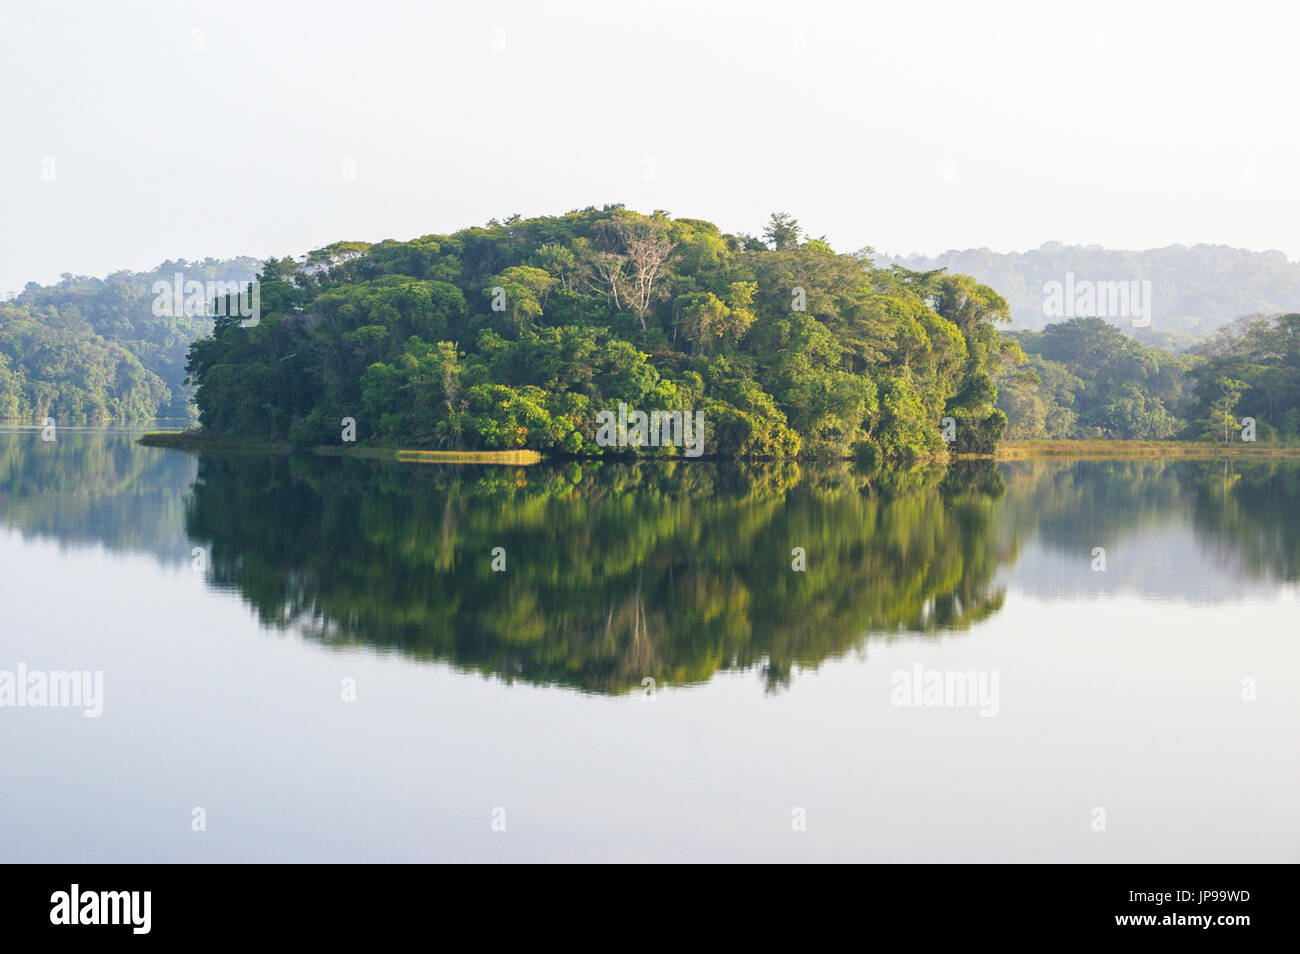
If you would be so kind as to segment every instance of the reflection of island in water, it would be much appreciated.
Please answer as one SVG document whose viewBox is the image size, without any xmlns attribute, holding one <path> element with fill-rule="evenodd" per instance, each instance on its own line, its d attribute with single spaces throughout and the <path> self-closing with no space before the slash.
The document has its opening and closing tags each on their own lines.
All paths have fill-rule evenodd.
<svg viewBox="0 0 1300 954">
<path fill-rule="evenodd" d="M 867 633 L 931 632 L 963 628 L 998 610 L 1002 596 L 991 584 L 1000 559 L 992 522 L 1002 482 L 991 464 L 899 469 L 871 479 L 844 467 L 804 471 L 790 464 L 762 468 L 689 464 L 597 465 L 528 468 L 448 468 L 311 459 L 204 457 L 201 463 L 186 527 L 195 541 L 209 546 L 214 581 L 238 589 L 268 624 L 298 628 L 332 644 L 364 643 L 504 677 L 608 693 L 640 688 L 646 678 L 675 685 L 705 681 L 719 670 L 762 666 L 771 685 L 783 684 L 795 667 L 810 667 L 859 646 Z M 797 547 L 806 553 L 806 570 L 796 571 Z M 494 550 L 505 558 L 505 571 L 493 570 Z"/>
<path fill-rule="evenodd" d="M 1070 463 L 1023 461 L 1001 467 L 1009 490 L 998 523 L 1024 541 L 1018 562 L 998 576 L 1014 589 L 1053 599 L 1128 592 L 1147 598 L 1215 604 L 1279 590 L 1279 585 L 1300 580 L 1300 461 L 1105 461 L 1089 460 Z M 1106 548 L 1107 572 L 1091 572 L 1093 549 Z"/>
<path fill-rule="evenodd" d="M 845 466 L 665 464 L 471 468 L 249 455 L 207 456 L 138 447 L 129 433 L 63 432 L 55 446 L 28 432 L 0 433 L 0 522 L 26 535 L 117 552 L 149 552 L 170 566 L 188 565 L 194 545 L 208 547 L 211 583 L 238 592 L 270 627 L 301 630 L 330 645 L 370 646 L 497 676 L 600 692 L 634 691 L 649 677 L 659 685 L 700 683 L 720 670 L 761 667 L 772 687 L 788 682 L 792 672 L 864 647 L 866 640 L 966 629 L 1000 610 L 1006 592 L 1070 599 L 1127 590 L 1145 598 L 1216 602 L 1240 598 L 1300 579 L 1300 463 L 1282 461 L 1029 461 L 892 468 L 867 476 Z M 1109 570 L 1091 573 L 1091 551 L 1106 546 Z M 806 551 L 806 571 L 792 570 L 795 546 Z M 493 549 L 504 548 L 505 572 L 493 572 Z"/>
<path fill-rule="evenodd" d="M 41 441 L 39 428 L 18 430 L 0 429 L 0 524 L 17 529 L 29 538 L 53 540 L 64 546 L 101 546 L 112 553 L 149 553 L 168 566 L 190 563 L 190 545 L 184 531 L 184 506 L 197 469 L 193 456 L 137 446 L 138 430 L 60 428 L 54 442 Z"/>
</svg>

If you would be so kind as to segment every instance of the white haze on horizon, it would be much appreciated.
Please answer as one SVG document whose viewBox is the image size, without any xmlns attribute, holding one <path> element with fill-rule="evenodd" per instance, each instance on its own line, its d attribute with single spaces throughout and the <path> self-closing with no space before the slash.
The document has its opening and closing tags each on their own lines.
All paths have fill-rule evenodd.
<svg viewBox="0 0 1300 954">
<path fill-rule="evenodd" d="M 148 269 L 169 258 L 296 255 L 340 239 L 374 241 L 450 231 L 517 212 L 529 216 L 612 202 L 713 220 L 727 231 L 758 233 L 771 210 L 786 210 L 843 252 L 869 245 L 896 256 L 976 247 L 1023 252 L 1047 241 L 1135 249 L 1207 242 L 1300 256 L 1300 124 L 1295 123 L 1294 43 L 1300 8 L 1285 2 L 850 3 L 692 0 L 678 2 L 448 3 L 98 3 L 24 0 L 0 10 L 0 81 L 8 129 L 0 163 L 0 294 L 60 275 Z"/>
</svg>

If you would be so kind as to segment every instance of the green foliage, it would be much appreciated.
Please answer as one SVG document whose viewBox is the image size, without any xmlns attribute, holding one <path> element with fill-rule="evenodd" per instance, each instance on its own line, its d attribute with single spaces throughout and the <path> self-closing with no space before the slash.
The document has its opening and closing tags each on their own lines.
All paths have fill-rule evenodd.
<svg viewBox="0 0 1300 954">
<path fill-rule="evenodd" d="M 609 207 L 554 217 L 519 219 L 403 242 L 337 243 L 296 262 L 269 261 L 262 271 L 262 321 L 254 328 L 223 320 L 190 350 L 189 368 L 204 429 L 247 441 L 337 442 L 341 417 L 357 417 L 359 438 L 376 444 L 453 449 L 526 448 L 571 454 L 674 454 L 680 448 L 604 448 L 595 444 L 597 412 L 617 409 L 703 412 L 706 454 L 733 457 L 852 457 L 868 444 L 886 456 L 918 457 L 945 453 L 938 422 L 953 407 L 970 423 L 969 441 L 988 451 L 999 436 L 992 374 L 1006 358 L 1006 345 L 993 324 L 1006 318 L 1005 300 L 968 277 L 876 269 L 866 257 L 836 254 L 823 240 L 807 239 L 790 216 L 774 215 L 763 243 L 723 233 L 711 223 Z"/>
<path fill-rule="evenodd" d="M 1276 316 L 1244 319 L 1225 329 L 1196 352 L 1201 361 L 1192 370 L 1192 406 L 1189 413 L 1188 437 L 1224 442 L 1238 437 L 1243 417 L 1256 419 L 1256 440 L 1300 443 L 1300 312 Z"/>
<path fill-rule="evenodd" d="M 73 310 L 61 312 L 51 306 L 0 304 L 0 419 L 39 422 L 50 416 L 59 424 L 78 425 L 149 420 L 171 399 L 170 391 L 161 378 L 144 367 L 136 355 L 119 343 L 103 339 Z"/>
<path fill-rule="evenodd" d="M 0 418 L 37 420 L 51 413 L 60 423 L 79 424 L 135 421 L 161 417 L 189 419 L 193 416 L 185 370 L 187 351 L 193 340 L 210 333 L 214 320 L 204 315 L 155 314 L 155 283 L 172 284 L 178 272 L 188 281 L 232 283 L 252 280 L 258 263 L 253 258 L 166 261 L 148 273 L 119 272 L 102 279 L 64 274 L 59 284 L 44 286 L 31 282 L 15 300 L 0 307 Z"/>
<path fill-rule="evenodd" d="M 763 233 L 764 238 L 774 250 L 783 250 L 797 247 L 799 238 L 802 231 L 797 221 L 787 213 L 779 212 L 773 212 Z"/>
<path fill-rule="evenodd" d="M 908 377 L 904 376 L 884 381 L 880 402 L 880 425 L 877 429 L 875 440 L 887 459 L 913 459 L 925 457 L 937 451 L 939 447 L 938 430 L 931 425 L 922 400 Z"/>
<path fill-rule="evenodd" d="M 1100 318 L 1077 318 L 1047 326 L 1042 332 L 1029 331 L 1012 333 L 1028 359 L 1020 368 L 1005 369 L 998 385 L 998 405 L 1007 416 L 1009 437 L 1020 438 L 1164 439 L 1176 436 L 1184 427 L 1182 416 L 1188 399 L 1188 372 L 1197 365 L 1197 358 L 1146 347 Z"/>
</svg>

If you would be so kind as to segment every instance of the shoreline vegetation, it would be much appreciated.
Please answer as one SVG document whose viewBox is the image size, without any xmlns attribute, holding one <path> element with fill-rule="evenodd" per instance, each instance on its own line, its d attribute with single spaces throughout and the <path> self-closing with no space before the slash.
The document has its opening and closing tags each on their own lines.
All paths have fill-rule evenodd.
<svg viewBox="0 0 1300 954">
<path fill-rule="evenodd" d="M 575 459 L 612 460 L 612 455 L 598 455 L 587 458 L 568 454 L 547 455 L 531 450 L 468 451 L 439 451 L 363 446 L 320 445 L 302 448 L 285 442 L 273 443 L 235 440 L 194 431 L 156 431 L 143 433 L 137 441 L 144 446 L 222 454 L 282 454 L 305 453 L 317 456 L 407 462 L 481 464 L 528 466 L 546 461 Z M 1239 443 L 1217 444 L 1204 442 L 1088 439 L 1004 441 L 993 454 L 952 454 L 950 460 L 979 459 L 1002 461 L 1045 459 L 1108 459 L 1131 458 L 1156 459 L 1219 459 L 1230 458 L 1277 459 L 1300 459 L 1300 446 Z M 637 457 L 637 462 L 680 462 L 691 458 Z M 718 457 L 705 457 L 701 461 L 716 461 Z M 887 461 L 883 463 L 907 463 L 913 461 Z M 936 460 L 942 458 L 918 458 L 913 460 Z"/>
</svg>

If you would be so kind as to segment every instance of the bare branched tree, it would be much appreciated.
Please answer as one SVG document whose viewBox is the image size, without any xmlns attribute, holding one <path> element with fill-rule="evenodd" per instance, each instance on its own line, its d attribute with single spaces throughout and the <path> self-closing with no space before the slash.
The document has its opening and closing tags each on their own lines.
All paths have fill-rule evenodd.
<svg viewBox="0 0 1300 954">
<path fill-rule="evenodd" d="M 620 255 L 608 252 L 596 252 L 591 256 L 590 264 L 594 273 L 608 289 L 616 309 L 621 311 L 621 303 L 619 299 L 619 287 L 623 280 L 624 269 L 627 264 L 627 259 Z"/>
<path fill-rule="evenodd" d="M 668 234 L 667 224 L 660 219 L 637 219 L 633 220 L 615 219 L 613 227 L 623 248 L 629 270 L 626 293 L 630 306 L 637 313 L 643 331 L 647 329 L 645 317 L 654 299 L 655 285 L 675 247 Z"/>
</svg>

